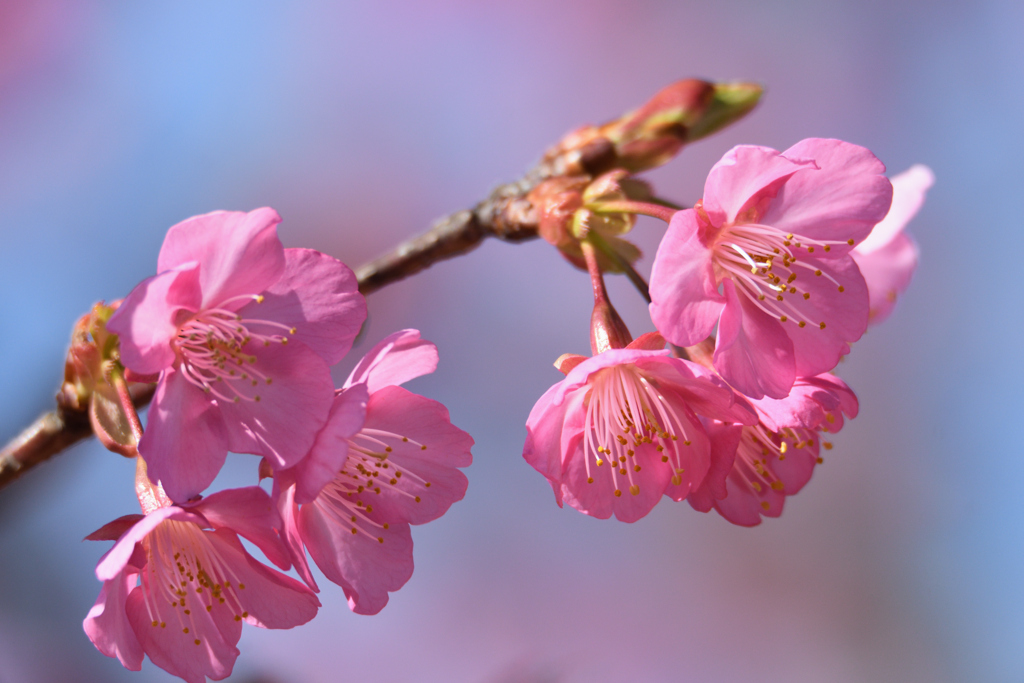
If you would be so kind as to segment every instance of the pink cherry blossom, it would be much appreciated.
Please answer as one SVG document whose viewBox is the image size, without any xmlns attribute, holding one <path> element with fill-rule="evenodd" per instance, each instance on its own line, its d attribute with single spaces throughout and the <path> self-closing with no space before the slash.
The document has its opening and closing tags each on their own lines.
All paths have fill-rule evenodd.
<svg viewBox="0 0 1024 683">
<path fill-rule="evenodd" d="M 868 149 L 837 140 L 807 139 L 781 153 L 765 147 L 737 146 L 715 165 L 707 179 L 703 199 L 695 208 L 675 213 L 653 263 L 650 287 L 652 320 L 668 341 L 680 346 L 691 346 L 704 340 L 719 325 L 713 364 L 722 377 L 746 396 L 784 398 L 798 376 L 813 376 L 831 369 L 867 328 L 868 298 L 865 283 L 849 253 L 853 245 L 863 240 L 890 208 L 892 189 L 881 163 Z"/>
<path fill-rule="evenodd" d="M 934 182 L 934 175 L 927 166 L 916 165 L 892 178 L 893 192 L 892 206 L 884 219 L 876 225 L 866 239 L 855 247 L 851 254 L 867 284 L 869 299 L 869 324 L 877 324 L 888 317 L 895 305 L 897 295 L 905 290 L 917 265 L 918 255 L 917 245 L 903 230 L 907 224 L 916 214 L 924 202 L 926 192 Z"/>
<path fill-rule="evenodd" d="M 398 590 L 410 579 L 413 569 L 411 526 L 435 520 L 464 495 L 469 481 L 457 468 L 471 465 L 473 438 L 450 423 L 448 411 L 442 404 L 410 392 L 396 385 L 435 370 L 438 360 L 436 347 L 414 330 L 403 330 L 384 339 L 361 360 L 337 395 L 329 420 L 317 437 L 308 457 L 295 467 L 275 475 L 274 486 L 284 524 L 283 530 L 299 574 L 315 589 L 316 585 L 305 558 L 304 547 L 327 578 L 342 587 L 354 612 L 374 615 L 388 603 L 388 593 Z"/>
<path fill-rule="evenodd" d="M 586 359 L 579 356 L 561 357 L 559 366 L 568 375 L 539 398 L 528 419 L 524 458 L 550 481 L 559 507 L 565 502 L 588 515 L 604 519 L 614 514 L 620 521 L 633 522 L 647 515 L 664 494 L 679 502 L 703 482 L 717 459 L 700 416 L 752 425 L 757 419 L 752 409 L 712 373 L 698 364 L 670 357 L 659 334 L 653 333 L 639 337 L 625 348 L 608 350 Z"/>
<path fill-rule="evenodd" d="M 703 485 L 690 495 L 689 500 L 694 509 L 706 512 L 713 507 L 730 522 L 743 526 L 756 526 L 763 517 L 778 517 L 782 512 L 785 497 L 798 493 L 809 480 L 816 464 L 821 463 L 820 448 L 831 449 L 833 445 L 821 435 L 837 433 L 843 427 L 844 415 L 854 418 L 859 410 L 856 396 L 843 381 L 829 373 L 815 377 L 797 379 L 789 396 L 783 399 L 766 398 L 752 401 L 759 418 L 757 425 L 741 426 L 716 424 L 709 429 L 715 439 L 734 439 L 735 458 L 726 476 L 724 489 L 716 490 Z"/>
<path fill-rule="evenodd" d="M 136 375 L 160 375 L 139 450 L 149 464 L 149 475 L 176 501 L 186 501 L 211 484 L 229 451 L 264 455 L 275 468 L 291 467 L 307 453 L 332 404 L 333 386 L 328 367 L 346 354 L 365 317 L 365 304 L 352 271 L 339 261 L 313 250 L 283 248 L 275 232 L 280 217 L 269 207 L 247 213 L 219 212 L 193 217 L 169 229 L 158 258 L 158 274 L 135 287 L 106 326 L 120 336 L 121 362 Z"/>
<path fill-rule="evenodd" d="M 104 586 L 83 624 L 86 634 L 101 653 L 118 658 L 127 669 L 139 671 L 145 653 L 155 665 L 191 683 L 203 683 L 207 677 L 219 681 L 232 673 L 243 621 L 264 628 L 284 629 L 303 624 L 315 616 L 320 604 L 313 592 L 299 582 L 260 563 L 247 552 L 239 540 L 239 534 L 258 546 L 271 561 L 286 569 L 289 565 L 287 549 L 273 530 L 281 523 L 268 495 L 257 487 L 221 491 L 197 502 L 174 506 L 164 497 L 162 507 L 145 506 L 147 514 L 123 516 L 89 536 L 88 540 L 117 540 L 114 546 L 98 563 L 96 573 Z"/>
</svg>

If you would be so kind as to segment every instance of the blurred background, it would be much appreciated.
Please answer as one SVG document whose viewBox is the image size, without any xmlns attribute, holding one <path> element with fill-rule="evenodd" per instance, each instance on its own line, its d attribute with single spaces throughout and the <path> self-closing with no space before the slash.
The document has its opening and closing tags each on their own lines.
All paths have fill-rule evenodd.
<svg viewBox="0 0 1024 683">
<path fill-rule="evenodd" d="M 596 520 L 555 505 L 549 485 L 521 459 L 525 417 L 543 390 L 562 377 L 550 363 L 563 352 L 588 353 L 589 283 L 546 243 L 491 244 L 370 296 L 370 326 L 364 342 L 336 371 L 340 380 L 367 347 L 397 328 L 417 327 L 441 349 L 441 368 L 409 388 L 442 401 L 477 442 L 468 495 L 440 520 L 414 529 L 416 574 L 377 617 L 350 614 L 341 589 L 322 581 L 324 607 L 314 622 L 284 633 L 245 628 L 233 680 L 289 683 L 328 681 L 531 683 L 610 681 L 1019 681 L 1024 679 L 1024 464 L 1019 433 L 1022 377 L 1021 192 L 1024 4 L 1011 0 L 890 2 L 881 0 L 672 2 L 655 0 L 485 3 L 468 1 L 153 3 L 2 0 L 0 11 L 0 436 L 4 441 L 53 404 L 72 323 L 97 300 L 119 298 L 152 272 L 165 230 L 188 216 L 216 209 L 277 208 L 284 245 L 315 247 L 356 266 L 517 176 L 565 131 L 614 118 L 677 78 L 746 79 L 766 84 L 764 102 L 747 120 L 691 147 L 650 177 L 663 195 L 688 204 L 700 196 L 707 169 L 732 145 L 752 142 L 782 149 L 807 136 L 835 136 L 870 147 L 896 173 L 919 161 L 933 167 L 938 181 L 911 229 L 922 249 L 921 267 L 890 321 L 868 333 L 838 370 L 858 393 L 862 407 L 805 490 L 788 501 L 783 517 L 747 530 L 666 500 L 636 525 Z M 89 441 L 38 468 L 0 494 L 0 681 L 176 681 L 147 661 L 138 675 L 96 652 L 80 628 L 99 590 L 93 566 L 109 545 L 79 539 L 116 516 L 136 512 L 132 464 Z M 620 277 L 611 283 L 612 297 L 636 336 L 652 328 L 640 297 Z M 255 480 L 257 458 L 232 455 L 217 485 L 249 485 Z M 648 268 L 663 228 L 645 218 L 634 232 Z"/>
</svg>

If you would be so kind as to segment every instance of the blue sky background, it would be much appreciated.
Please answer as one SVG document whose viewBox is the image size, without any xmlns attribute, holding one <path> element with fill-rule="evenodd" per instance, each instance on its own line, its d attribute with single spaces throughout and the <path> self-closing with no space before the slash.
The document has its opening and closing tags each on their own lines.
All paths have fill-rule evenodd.
<svg viewBox="0 0 1024 683">
<path fill-rule="evenodd" d="M 234 681 L 463 681 L 493 683 L 622 681 L 1017 681 L 1024 678 L 1024 507 L 1021 439 L 1022 239 L 1024 5 L 1015 2 L 749 1 L 432 2 L 116 3 L 11 0 L 0 6 L 0 249 L 0 438 L 8 438 L 53 403 L 72 322 L 96 300 L 119 298 L 153 272 L 164 231 L 182 218 L 216 209 L 277 208 L 285 245 L 315 247 L 356 266 L 521 173 L 559 136 L 578 125 L 613 118 L 677 78 L 748 79 L 767 85 L 763 104 L 746 121 L 690 148 L 651 178 L 661 193 L 685 203 L 699 198 L 707 170 L 732 145 L 752 142 L 782 149 L 807 136 L 838 137 L 870 147 L 896 173 L 919 161 L 932 167 L 938 180 L 911 230 L 921 245 L 921 267 L 891 320 L 866 335 L 838 371 L 859 394 L 862 409 L 805 490 L 788 502 L 783 518 L 746 530 L 666 500 L 636 525 L 595 520 L 556 506 L 547 483 L 521 460 L 523 423 L 535 399 L 560 376 L 550 363 L 563 352 L 588 352 L 589 282 L 544 243 L 492 244 L 371 296 L 367 342 L 337 368 L 340 380 L 367 346 L 400 327 L 417 327 L 441 349 L 440 369 L 409 387 L 448 405 L 454 422 L 477 438 L 468 495 L 440 520 L 414 530 L 417 572 L 378 617 L 350 614 L 340 589 L 326 583 L 319 617 L 288 633 L 245 629 Z M 108 544 L 79 540 L 112 518 L 135 511 L 131 463 L 88 442 L 0 493 L 0 681 L 171 681 L 148 661 L 137 675 L 93 650 L 79 625 L 100 590 L 92 569 Z M 614 280 L 611 295 L 636 336 L 652 328 L 642 302 L 624 281 Z M 217 485 L 252 484 L 257 459 L 233 455 Z M 633 235 L 651 259 L 663 229 L 656 221 L 642 220 Z"/>
</svg>

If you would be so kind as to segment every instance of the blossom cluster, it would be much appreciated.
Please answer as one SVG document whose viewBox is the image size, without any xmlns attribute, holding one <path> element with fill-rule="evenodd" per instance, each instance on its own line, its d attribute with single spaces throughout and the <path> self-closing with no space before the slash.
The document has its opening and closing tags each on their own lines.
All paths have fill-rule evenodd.
<svg viewBox="0 0 1024 683">
<path fill-rule="evenodd" d="M 103 587 L 83 626 L 96 649 L 136 671 L 145 659 L 191 683 L 230 676 L 243 623 L 270 629 L 292 628 L 310 621 L 319 611 L 319 589 L 309 558 L 327 580 L 341 586 L 354 613 L 377 614 L 412 575 L 411 526 L 436 520 L 466 493 L 473 438 L 452 424 L 446 407 L 400 386 L 437 368 L 438 349 L 409 328 L 377 342 L 337 388 L 330 369 L 349 353 L 368 313 L 356 276 L 345 264 L 316 250 L 284 248 L 277 235 L 278 214 L 265 209 L 198 215 L 170 228 L 158 256 L 157 272 L 112 306 L 99 305 L 77 325 L 62 396 L 69 405 L 87 406 L 94 431 L 110 450 L 137 459 L 135 487 L 141 511 L 112 521 L 87 538 L 115 542 L 95 568 Z M 523 457 L 550 482 L 557 502 L 598 518 L 637 522 L 665 496 L 746 527 L 781 514 L 787 497 L 801 491 L 859 402 L 852 390 L 832 372 L 869 327 L 887 318 L 917 265 L 917 245 L 902 231 L 921 206 L 934 177 L 924 165 L 888 179 L 883 164 L 866 148 L 834 139 L 807 139 L 782 152 L 759 146 L 735 146 L 710 170 L 701 199 L 688 209 L 655 197 L 650 185 L 629 175 L 662 164 L 684 145 L 747 113 L 761 92 L 748 84 L 714 84 L 693 80 L 674 83 L 637 111 L 601 127 L 584 127 L 568 135 L 515 190 L 522 193 L 495 222 L 524 223 L 592 277 L 591 357 L 565 353 L 554 363 L 565 377 L 546 391 L 529 413 Z M 647 299 L 653 330 L 634 339 L 609 300 L 603 276 L 624 272 Z M 641 252 L 625 238 L 640 213 L 668 222 L 647 282 L 633 267 Z M 209 492 L 230 452 L 254 455 L 253 486 Z M 153 396 L 143 430 L 129 386 L 151 385 Z M 242 538 L 265 557 L 253 557 Z"/>
<path fill-rule="evenodd" d="M 858 399 L 843 381 L 831 373 L 869 326 L 886 318 L 917 264 L 917 247 L 902 229 L 918 210 L 933 179 L 927 167 L 917 166 L 889 181 L 882 163 L 867 149 L 838 139 L 805 139 L 782 153 L 766 147 L 737 146 L 711 169 L 701 199 L 692 208 L 677 210 L 631 198 L 621 176 L 596 180 L 572 206 L 573 235 L 575 252 L 557 244 L 575 264 L 579 253 L 592 253 L 586 264 L 596 285 L 591 358 L 566 354 L 555 363 L 566 377 L 543 394 L 529 416 L 523 457 L 551 483 L 558 504 L 567 503 L 590 516 L 633 522 L 647 515 L 663 495 L 704 512 L 714 509 L 733 524 L 752 526 L 781 514 L 785 498 L 801 490 L 832 443 L 827 439 L 858 413 Z M 627 231 L 638 212 L 665 219 L 669 225 L 654 259 L 649 284 L 649 312 L 656 331 L 634 340 L 608 301 L 601 277 L 604 270 L 627 269 L 634 256 L 624 240 L 612 241 L 606 230 L 614 215 Z M 602 197 L 587 200 L 587 192 L 600 185 Z M 591 231 L 585 225 L 594 216 L 601 218 Z"/>
<path fill-rule="evenodd" d="M 189 219 L 170 228 L 158 257 L 157 274 L 135 287 L 106 322 L 106 332 L 117 335 L 119 358 L 130 382 L 156 384 L 147 424 L 137 443 L 136 489 L 142 512 L 112 521 L 87 538 L 116 541 L 95 569 L 104 586 L 83 627 L 98 650 L 139 671 L 145 654 L 161 668 L 192 683 L 226 678 L 232 671 L 243 621 L 262 628 L 290 628 L 312 620 L 320 606 L 306 551 L 328 579 L 342 587 L 354 612 L 374 615 L 411 576 L 413 567 L 410 526 L 437 519 L 466 494 L 467 479 L 458 469 L 471 463 L 472 437 L 451 424 L 445 406 L 400 387 L 405 381 L 436 370 L 438 350 L 415 330 L 396 331 L 371 349 L 340 388 L 335 388 L 329 368 L 348 354 L 367 314 L 354 273 L 339 260 L 309 249 L 284 249 L 277 235 L 278 214 L 268 207 L 250 212 L 217 212 Z M 271 494 L 257 485 L 206 494 L 230 452 L 256 454 L 260 476 L 274 478 Z M 251 541 L 278 570 L 253 557 L 239 539 Z M 281 573 L 294 565 L 302 581 Z"/>
</svg>

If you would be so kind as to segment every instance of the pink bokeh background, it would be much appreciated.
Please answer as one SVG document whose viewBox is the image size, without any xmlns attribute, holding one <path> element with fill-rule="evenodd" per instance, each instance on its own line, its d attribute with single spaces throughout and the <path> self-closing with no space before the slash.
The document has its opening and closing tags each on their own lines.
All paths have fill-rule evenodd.
<svg viewBox="0 0 1024 683">
<path fill-rule="evenodd" d="M 107 4 L 66 0 L 10 0 L 0 7 L 0 350 L 0 434 L 6 439 L 53 403 L 71 323 L 96 300 L 118 298 L 153 271 L 165 228 L 187 216 L 216 209 L 277 208 L 285 245 L 316 247 L 356 266 L 522 172 L 559 136 L 579 124 L 612 118 L 681 76 L 755 80 L 767 86 L 764 102 L 747 120 L 693 147 L 650 176 L 661 193 L 687 203 L 699 197 L 707 169 L 735 143 L 786 147 L 808 135 L 838 137 L 870 147 L 896 173 L 919 161 L 933 167 L 938 181 L 911 230 L 921 245 L 922 267 L 892 318 L 860 341 L 838 371 L 858 393 L 863 410 L 781 518 L 747 530 L 666 500 L 636 525 L 596 520 L 556 506 L 547 483 L 521 459 L 525 419 L 536 398 L 561 375 L 550 365 L 559 354 L 588 352 L 589 282 L 542 242 L 512 245 L 495 242 L 371 296 L 368 337 L 336 374 L 342 380 L 357 354 L 396 328 L 417 327 L 441 349 L 440 369 L 410 387 L 449 406 L 453 421 L 477 438 L 468 495 L 439 521 L 414 529 L 417 571 L 379 616 L 350 614 L 340 589 L 327 584 L 319 617 L 288 633 L 246 628 L 233 681 L 462 681 L 492 683 L 627 681 L 1016 681 L 1024 678 L 1024 496 L 1020 439 L 1022 306 L 1021 135 L 1024 7 L 1014 2 L 755 1 L 421 2 Z M 131 464 L 93 443 L 82 444 L 0 493 L 0 681 L 173 681 L 149 662 L 135 675 L 94 651 L 79 625 L 99 590 L 92 567 L 108 545 L 79 540 L 112 518 L 135 511 Z M 611 296 L 636 335 L 652 329 L 643 303 L 625 280 L 615 279 Z M 247 485 L 255 479 L 256 458 L 232 455 L 218 485 Z M 650 261 L 663 229 L 645 218 L 633 234 Z"/>
</svg>

